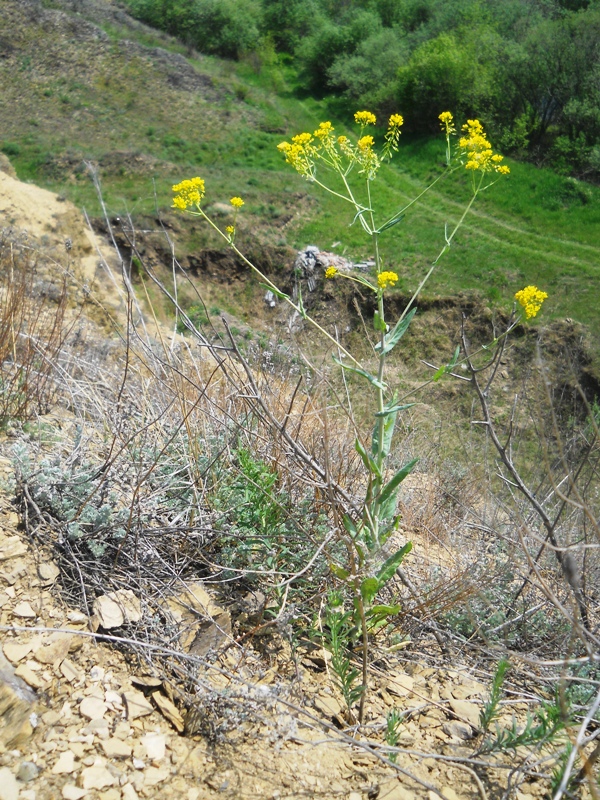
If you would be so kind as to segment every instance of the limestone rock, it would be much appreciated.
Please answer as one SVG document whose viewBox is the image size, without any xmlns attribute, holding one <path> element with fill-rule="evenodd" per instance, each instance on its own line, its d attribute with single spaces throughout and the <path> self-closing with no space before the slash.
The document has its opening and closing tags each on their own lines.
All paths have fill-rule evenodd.
<svg viewBox="0 0 600 800">
<path fill-rule="evenodd" d="M 18 800 L 19 794 L 19 786 L 16 779 L 11 770 L 6 767 L 0 768 L 0 800 Z"/>
<path fill-rule="evenodd" d="M 81 703 L 79 709 L 81 715 L 91 720 L 102 719 L 107 710 L 107 707 L 104 701 L 97 697 L 92 696 L 84 698 Z"/>
<path fill-rule="evenodd" d="M 142 743 L 144 746 L 148 758 L 153 761 L 160 761 L 165 757 L 166 747 L 166 737 L 164 734 L 156 733 L 147 733 L 142 739 Z"/>
<path fill-rule="evenodd" d="M 132 752 L 132 746 L 118 738 L 112 738 L 100 742 L 105 755 L 110 758 L 127 758 L 131 756 Z"/>
<path fill-rule="evenodd" d="M 42 585 L 47 586 L 52 584 L 56 581 L 60 574 L 60 570 L 53 561 L 49 561 L 39 564 L 38 569 L 38 575 L 42 583 Z"/>
<path fill-rule="evenodd" d="M 130 720 L 134 720 L 140 717 L 145 716 L 153 712 L 153 707 L 151 704 L 141 692 L 135 690 L 131 690 L 123 693 L 127 707 L 128 719 Z"/>
<path fill-rule="evenodd" d="M 18 536 L 12 536 L 3 539 L 0 543 L 0 562 L 23 555 L 27 552 L 27 547 Z"/>
<path fill-rule="evenodd" d="M 460 721 L 450 721 L 443 724 L 442 727 L 443 731 L 449 736 L 466 741 L 474 737 L 474 732 L 470 725 Z"/>
<path fill-rule="evenodd" d="M 137 622 L 141 620 L 141 605 L 139 600 L 131 590 L 120 590 L 97 597 L 93 604 L 93 612 L 98 619 L 101 626 L 106 629 L 110 629 L 119 627 L 126 623 Z"/>
<path fill-rule="evenodd" d="M 84 789 L 102 789 L 117 784 L 118 780 L 106 767 L 101 764 L 97 763 L 93 765 L 82 770 L 81 782 Z"/>
<path fill-rule="evenodd" d="M 14 664 L 18 663 L 29 654 L 32 648 L 32 642 L 26 642 L 24 643 L 18 641 L 4 642 L 3 649 L 4 654 L 9 661 Z"/>
<path fill-rule="evenodd" d="M 478 705 L 464 700 L 451 700 L 449 704 L 453 712 L 460 718 L 469 722 L 474 728 L 478 729 L 479 725 L 480 709 Z"/>
<path fill-rule="evenodd" d="M 81 800 L 88 795 L 87 790 L 80 788 L 73 784 L 65 784 L 62 789 L 62 797 L 66 800 Z"/>
<path fill-rule="evenodd" d="M 183 717 L 175 705 L 167 698 L 159 692 L 152 692 L 152 698 L 163 715 L 173 726 L 180 734 L 184 731 L 185 725 Z"/>
<path fill-rule="evenodd" d="M 17 604 L 13 610 L 13 614 L 18 617 L 25 619 L 35 619 L 37 615 L 28 601 L 22 601 Z"/>
<path fill-rule="evenodd" d="M 52 769 L 52 773 L 57 775 L 60 774 L 72 774 L 77 768 L 75 764 L 75 758 L 74 754 L 70 749 L 62 752 Z"/>
<path fill-rule="evenodd" d="M 0 742 L 6 747 L 14 748 L 22 746 L 32 734 L 33 730 L 31 722 L 36 696 L 26 684 L 17 676 L 16 672 L 5 658 L 0 653 Z"/>
<path fill-rule="evenodd" d="M 34 658 L 40 663 L 50 665 L 58 661 L 63 661 L 69 652 L 73 636 L 69 634 L 55 634 L 48 642 L 34 652 Z"/>
</svg>

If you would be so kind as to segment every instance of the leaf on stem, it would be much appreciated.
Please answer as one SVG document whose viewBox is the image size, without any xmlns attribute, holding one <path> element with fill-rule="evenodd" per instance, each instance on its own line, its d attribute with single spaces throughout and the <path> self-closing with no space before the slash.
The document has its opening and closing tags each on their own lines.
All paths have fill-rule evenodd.
<svg viewBox="0 0 600 800">
<path fill-rule="evenodd" d="M 375 233 L 379 234 L 388 229 L 399 223 L 403 219 L 405 215 L 404 213 L 399 213 L 393 217 L 381 226 Z"/>
<path fill-rule="evenodd" d="M 383 417 L 387 416 L 391 414 L 396 414 L 401 411 L 408 409 L 417 404 L 415 403 L 408 403 L 410 404 L 397 405 L 385 407 L 383 411 L 375 413 L 375 417 Z"/>
<path fill-rule="evenodd" d="M 453 369 L 456 365 L 460 352 L 460 346 L 457 346 L 455 350 L 454 354 L 450 362 L 444 366 L 440 367 L 434 375 L 432 379 L 435 382 L 439 381 L 442 377 Z"/>
<path fill-rule="evenodd" d="M 384 340 L 384 345 L 381 351 L 382 355 L 390 352 L 395 346 L 407 330 L 417 310 L 415 307 L 402 319 L 399 320 L 391 331 L 386 336 Z M 374 347 L 377 351 L 381 349 L 381 343 L 379 343 Z"/>
<path fill-rule="evenodd" d="M 370 604 L 376 595 L 380 587 L 379 580 L 375 577 L 367 577 L 361 582 L 360 589 L 361 595 L 366 603 Z"/>
<path fill-rule="evenodd" d="M 345 364 L 334 355 L 333 358 L 334 362 L 347 371 L 355 373 L 365 378 L 373 385 L 384 392 L 387 388 L 385 384 L 381 382 L 373 375 L 358 367 L 355 367 Z"/>
<path fill-rule="evenodd" d="M 415 458 L 398 471 L 382 490 L 376 500 L 379 507 L 379 513 L 378 515 L 380 519 L 388 519 L 394 516 L 395 511 L 397 490 L 400 484 L 412 470 L 419 460 Z"/>
<path fill-rule="evenodd" d="M 372 438 L 372 452 L 373 456 L 377 456 L 379 452 L 380 440 L 380 433 L 382 433 L 381 454 L 384 458 L 388 456 L 391 446 L 397 413 L 391 413 L 384 416 L 377 421 L 374 428 Z M 380 428 L 384 429 L 381 432 Z"/>
<path fill-rule="evenodd" d="M 369 471 L 373 475 L 380 479 L 382 478 L 381 472 L 376 462 L 365 449 L 357 438 L 355 441 L 355 449 L 360 456 L 365 466 Z"/>
<path fill-rule="evenodd" d="M 408 541 L 402 548 L 387 559 L 378 571 L 377 576 L 378 583 L 380 588 L 382 587 L 393 577 L 404 558 L 412 549 L 412 542 Z"/>
</svg>

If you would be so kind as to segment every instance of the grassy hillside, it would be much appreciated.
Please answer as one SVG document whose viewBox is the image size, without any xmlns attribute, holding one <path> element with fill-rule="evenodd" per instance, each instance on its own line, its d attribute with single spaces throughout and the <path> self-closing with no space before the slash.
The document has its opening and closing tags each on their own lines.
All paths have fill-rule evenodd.
<svg viewBox="0 0 600 800">
<path fill-rule="evenodd" d="M 275 146 L 284 138 L 329 118 L 340 132 L 351 129 L 320 101 L 297 99 L 282 67 L 246 62 L 228 62 L 195 54 L 169 38 L 134 22 L 110 2 L 78 2 L 76 14 L 70 2 L 39 3 L 2 0 L 0 79 L 1 149 L 10 157 L 20 177 L 56 190 L 94 214 L 100 209 L 83 160 L 97 162 L 110 213 L 141 213 L 169 207 L 171 183 L 198 173 L 207 180 L 207 204 L 239 194 L 245 198 L 244 225 L 270 242 L 295 246 L 315 244 L 357 257 L 370 255 L 358 224 L 352 227 L 345 208 L 306 183 L 287 167 Z M 511 175 L 488 192 L 477 205 L 427 290 L 435 295 L 475 289 L 496 304 L 509 308 L 515 289 L 534 282 L 551 294 L 544 318 L 569 316 L 600 332 L 600 307 L 594 301 L 600 290 L 600 189 L 529 165 L 511 162 Z M 382 248 L 387 264 L 401 273 L 400 291 L 411 291 L 443 243 L 444 225 L 456 220 L 469 194 L 465 179 L 450 179 L 409 212 L 403 223 L 392 229 Z M 403 137 L 396 165 L 383 169 L 378 182 L 379 206 L 394 209 L 418 193 L 441 169 L 442 141 Z M 197 226 L 179 245 L 200 247 L 209 240 Z M 407 118 L 411 109 L 400 109 Z"/>
</svg>

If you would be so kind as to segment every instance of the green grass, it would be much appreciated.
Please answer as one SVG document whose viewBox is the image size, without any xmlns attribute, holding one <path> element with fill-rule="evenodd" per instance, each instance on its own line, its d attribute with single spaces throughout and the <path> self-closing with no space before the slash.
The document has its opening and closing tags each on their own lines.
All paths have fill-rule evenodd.
<svg viewBox="0 0 600 800">
<path fill-rule="evenodd" d="M 331 119 L 339 132 L 350 132 L 345 123 L 335 119 L 322 101 L 294 97 L 292 75 L 283 65 L 259 69 L 250 62 L 232 63 L 202 56 L 190 63 L 213 84 L 205 90 L 184 91 L 169 83 L 173 68 L 165 70 L 146 55 L 145 47 L 163 46 L 181 55 L 186 49 L 166 36 L 105 25 L 110 38 L 97 53 L 89 42 L 70 41 L 64 62 L 70 65 L 59 73 L 42 68 L 65 43 L 59 36 L 23 22 L 21 48 L 13 63 L 0 64 L 0 111 L 4 121 L 0 148 L 9 155 L 22 179 L 33 181 L 66 196 L 95 215 L 100 207 L 81 160 L 101 158 L 121 150 L 154 158 L 155 166 L 140 174 L 127 172 L 127 156 L 122 170 L 101 171 L 103 191 L 110 213 L 153 213 L 156 201 L 165 210 L 170 205 L 171 183 L 198 173 L 207 181 L 207 204 L 241 194 L 246 201 L 241 224 L 299 248 L 310 243 L 329 250 L 338 241 L 337 251 L 357 260 L 372 255 L 369 243 L 347 205 L 328 196 L 293 173 L 275 147 L 282 139 L 304 130 L 313 130 L 320 120 Z M 600 328 L 600 232 L 600 189 L 555 175 L 549 171 L 509 160 L 512 172 L 483 195 L 427 287 L 427 293 L 444 295 L 477 289 L 492 303 L 510 309 L 514 292 L 531 282 L 550 293 L 543 319 L 568 316 L 588 324 L 596 334 Z M 383 237 L 382 250 L 387 265 L 400 273 L 399 291 L 412 292 L 444 243 L 444 228 L 454 224 L 469 198 L 467 175 L 450 177 L 409 210 L 404 220 Z M 443 141 L 403 137 L 394 165 L 382 168 L 374 191 L 383 219 L 418 194 L 443 168 Z M 197 229 L 179 243 L 182 248 L 207 242 Z M 66 153 L 77 167 L 67 174 L 55 166 Z M 135 40 L 139 49 L 124 48 L 123 38 Z M 283 214 L 292 218 L 283 230 L 277 226 Z"/>
</svg>

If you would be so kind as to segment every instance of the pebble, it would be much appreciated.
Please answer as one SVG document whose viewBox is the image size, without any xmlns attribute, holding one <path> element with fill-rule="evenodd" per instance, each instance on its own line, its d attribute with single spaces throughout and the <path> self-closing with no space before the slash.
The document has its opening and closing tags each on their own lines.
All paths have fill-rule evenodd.
<svg viewBox="0 0 600 800">
<path fill-rule="evenodd" d="M 70 750 L 66 750 L 60 754 L 59 758 L 52 769 L 52 774 L 70 774 L 76 770 L 75 759 L 74 753 Z"/>
<path fill-rule="evenodd" d="M 117 780 L 106 767 L 97 764 L 83 769 L 81 776 L 82 787 L 85 789 L 102 789 L 113 785 L 118 782 Z"/>
<path fill-rule="evenodd" d="M 17 604 L 13 610 L 13 614 L 21 618 L 28 619 L 35 619 L 37 615 L 33 609 L 30 603 L 26 601 L 22 601 Z"/>
<path fill-rule="evenodd" d="M 102 719 L 107 710 L 107 707 L 104 701 L 96 697 L 92 696 L 90 697 L 86 697 L 81 703 L 79 709 L 81 715 L 91 720 Z"/>
<path fill-rule="evenodd" d="M 62 797 L 66 800 L 80 800 L 88 794 L 87 790 L 80 788 L 73 784 L 65 784 L 62 789 Z"/>
<path fill-rule="evenodd" d="M 16 778 L 23 783 L 27 783 L 37 778 L 40 772 L 39 767 L 34 763 L 30 761 L 24 761 L 19 765 Z"/>
</svg>

